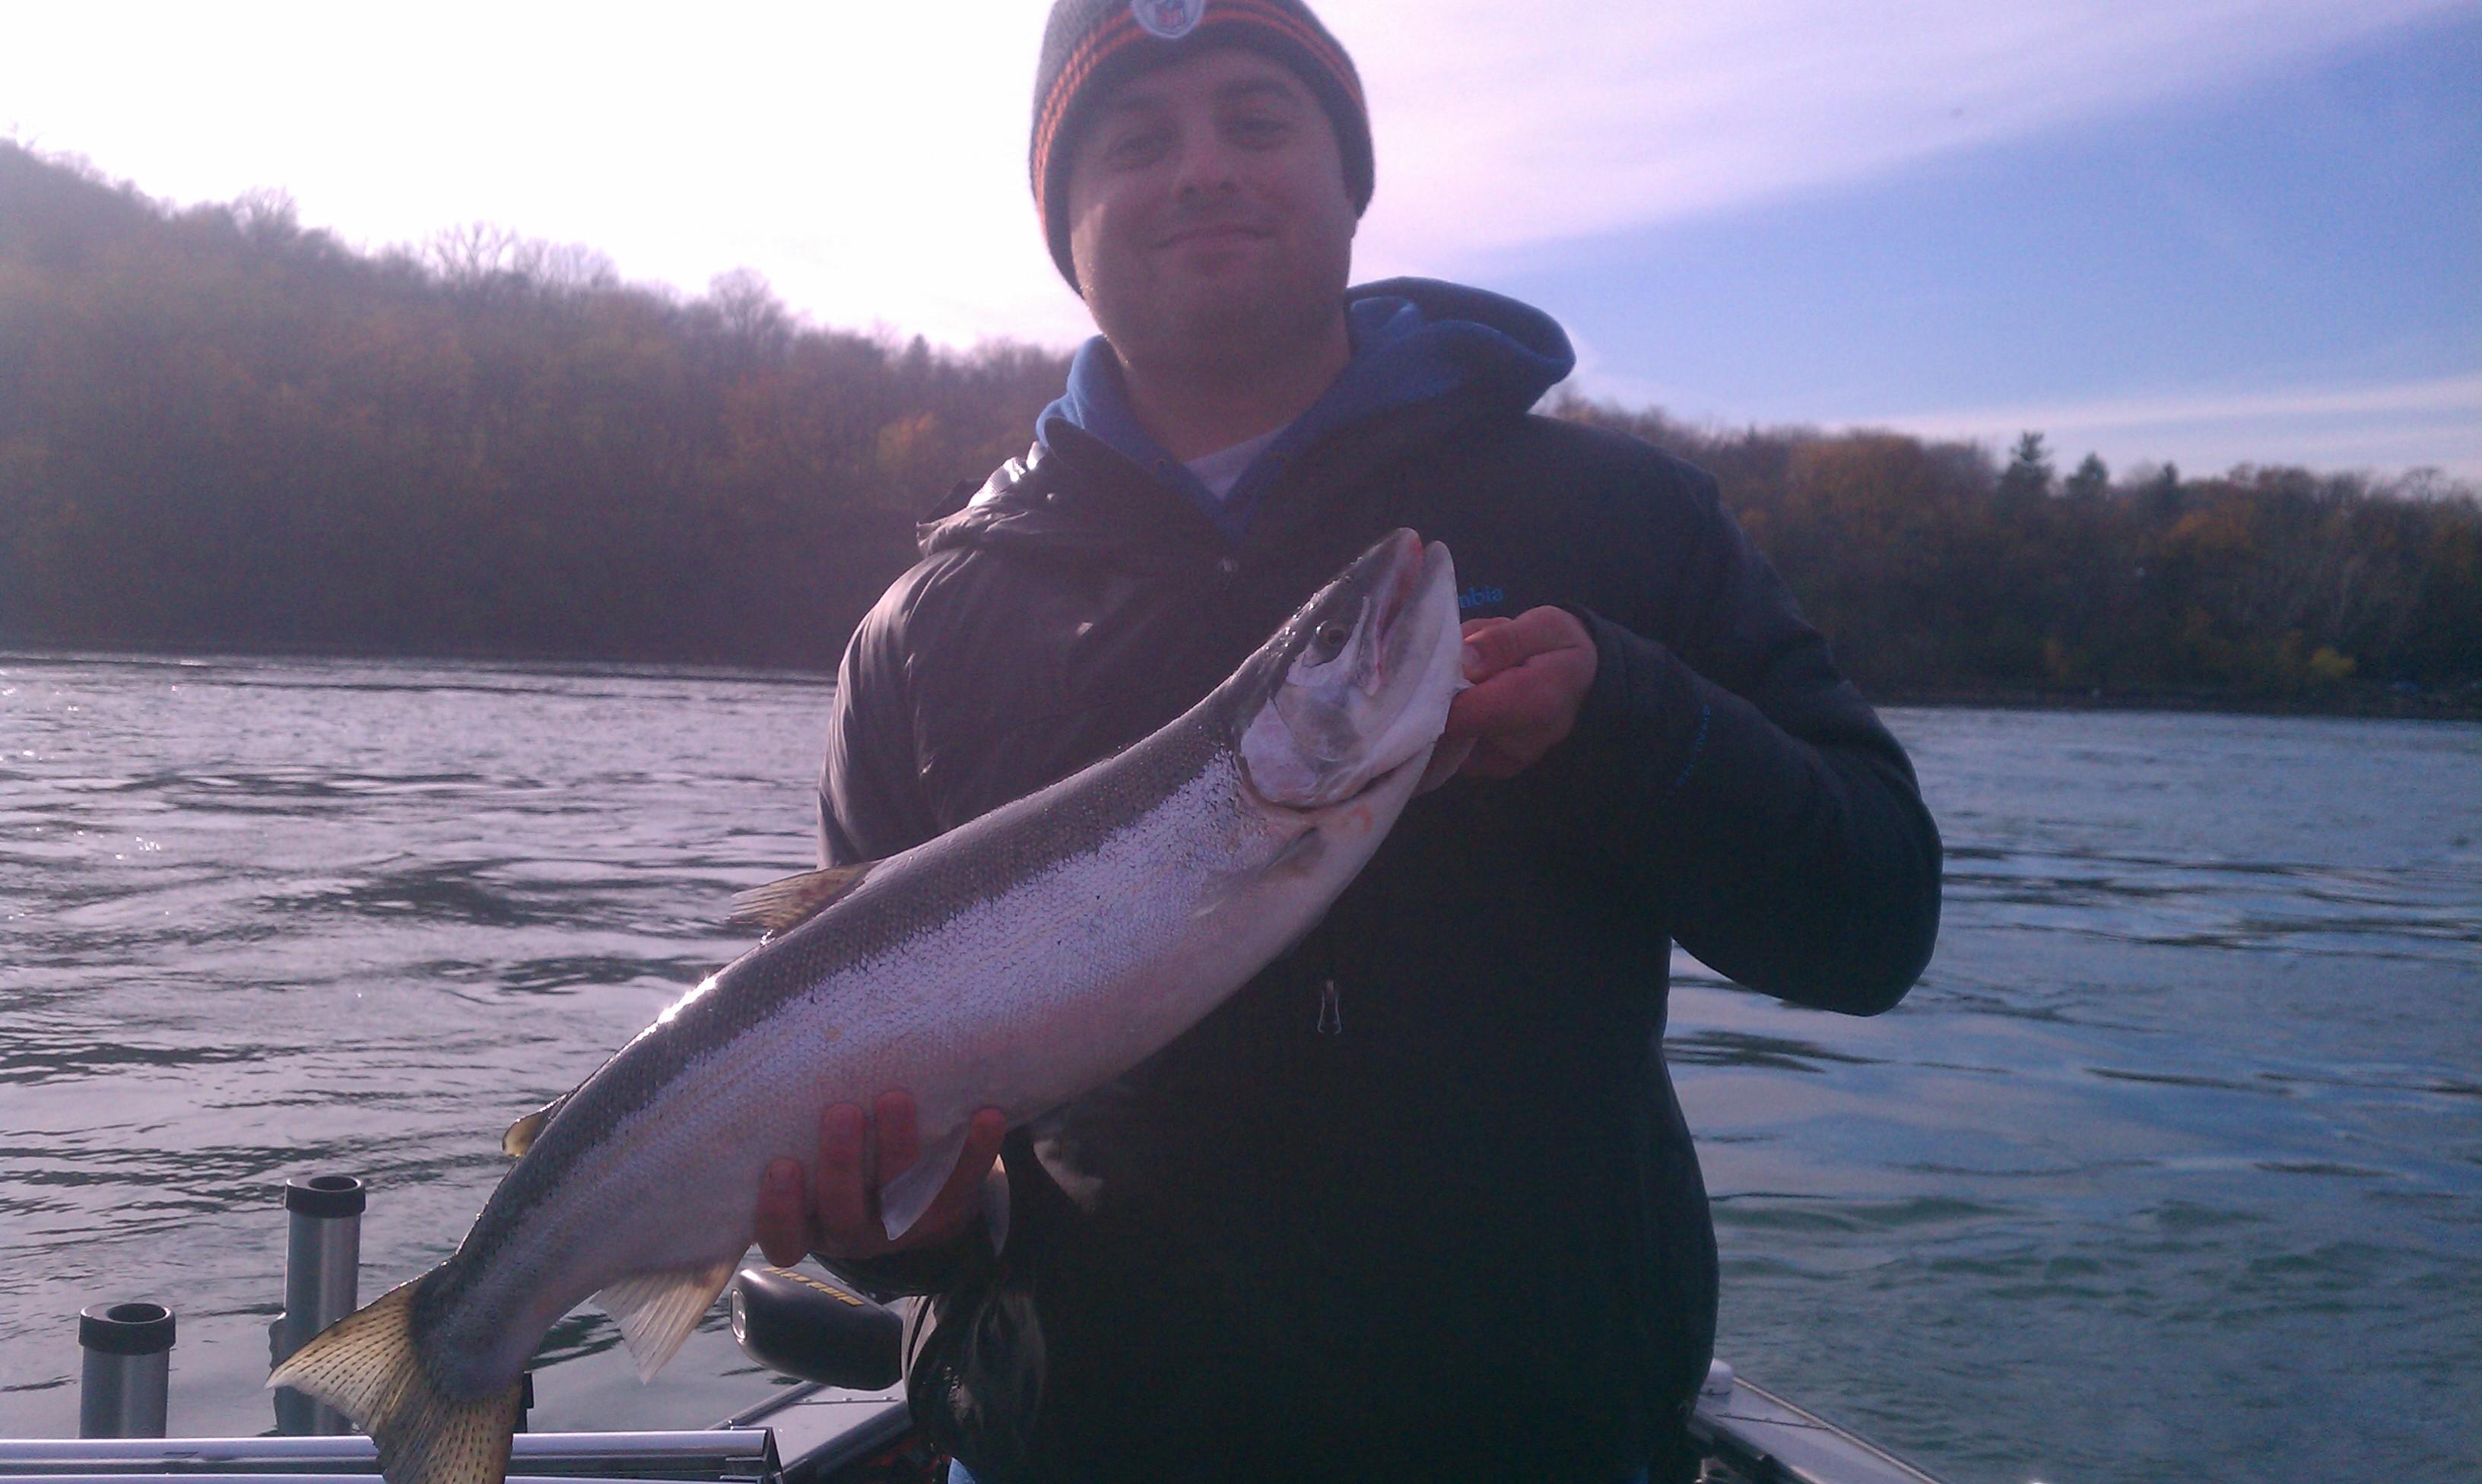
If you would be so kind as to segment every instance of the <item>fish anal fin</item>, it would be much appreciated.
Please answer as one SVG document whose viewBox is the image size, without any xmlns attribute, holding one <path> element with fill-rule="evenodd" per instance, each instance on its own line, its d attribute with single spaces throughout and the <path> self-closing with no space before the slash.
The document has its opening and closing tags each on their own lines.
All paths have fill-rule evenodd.
<svg viewBox="0 0 2482 1484">
<path fill-rule="evenodd" d="M 865 862 L 851 866 L 831 867 L 793 875 L 736 894 L 732 899 L 734 909 L 727 921 L 734 924 L 761 926 L 773 934 L 787 931 L 813 917 L 861 884 L 877 862 Z"/>
<path fill-rule="evenodd" d="M 883 1225 L 890 1241 L 900 1237 L 918 1222 L 944 1187 L 962 1157 L 969 1130 L 969 1123 L 963 1123 L 924 1150 L 912 1163 L 880 1187 L 879 1196 Z"/>
<path fill-rule="evenodd" d="M 573 1096 L 573 1090 L 552 1100 L 541 1107 L 525 1115 L 511 1125 L 504 1133 L 502 1144 L 503 1153 L 511 1159 L 518 1159 L 527 1154 L 542 1131 Z"/>
<path fill-rule="evenodd" d="M 380 1469 L 388 1484 L 500 1484 L 505 1476 L 522 1394 L 523 1377 L 473 1399 L 452 1395 L 436 1381 L 422 1358 L 411 1322 L 414 1296 L 436 1269 L 330 1326 L 275 1369 L 267 1385 L 294 1388 L 342 1411 L 376 1440 Z"/>
<path fill-rule="evenodd" d="M 642 1381 L 649 1381 L 673 1356 L 718 1298 L 735 1271 L 739 1253 L 712 1264 L 658 1270 L 631 1275 L 600 1289 L 594 1299 L 612 1315 L 627 1342 Z"/>
</svg>

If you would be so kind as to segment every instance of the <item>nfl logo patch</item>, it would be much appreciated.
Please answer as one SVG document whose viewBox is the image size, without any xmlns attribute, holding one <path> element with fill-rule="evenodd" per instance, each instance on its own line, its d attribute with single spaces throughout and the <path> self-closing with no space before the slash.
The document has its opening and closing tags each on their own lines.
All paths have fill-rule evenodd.
<svg viewBox="0 0 2482 1484">
<path fill-rule="evenodd" d="M 1130 10 L 1133 17 L 1142 28 L 1151 35 L 1167 40 L 1176 40 L 1192 32 L 1202 18 L 1207 0 L 1132 0 Z"/>
</svg>

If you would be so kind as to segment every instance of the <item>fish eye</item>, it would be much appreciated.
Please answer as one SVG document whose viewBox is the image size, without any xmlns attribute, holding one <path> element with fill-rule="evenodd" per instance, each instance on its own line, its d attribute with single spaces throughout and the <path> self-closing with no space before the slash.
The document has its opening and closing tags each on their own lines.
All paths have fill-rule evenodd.
<svg viewBox="0 0 2482 1484">
<path fill-rule="evenodd" d="M 1352 627 L 1338 619 L 1329 618 L 1319 623 L 1312 632 L 1312 647 L 1314 658 L 1320 663 L 1332 662 L 1342 652 L 1352 636 Z"/>
</svg>

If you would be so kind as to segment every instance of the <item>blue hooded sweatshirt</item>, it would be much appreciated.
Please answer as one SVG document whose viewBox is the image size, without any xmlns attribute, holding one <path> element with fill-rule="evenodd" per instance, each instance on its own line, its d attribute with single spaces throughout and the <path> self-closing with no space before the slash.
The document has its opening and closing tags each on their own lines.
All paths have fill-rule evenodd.
<svg viewBox="0 0 2482 1484">
<path fill-rule="evenodd" d="M 1186 465 L 1167 453 L 1144 430 L 1130 407 L 1117 355 L 1100 335 L 1086 342 L 1073 359 L 1066 390 L 1037 420 L 1037 440 L 1049 449 L 1059 426 L 1068 424 L 1101 442 L 1201 508 L 1228 541 L 1240 542 L 1265 488 L 1285 461 L 1325 436 L 1384 413 L 1455 393 L 1476 392 L 1523 411 L 1572 371 L 1575 357 L 1564 330 L 1543 312 L 1500 295 L 1435 280 L 1398 277 L 1347 291 L 1345 309 L 1353 359 L 1318 401 L 1274 438 L 1222 499 L 1216 498 Z"/>
</svg>

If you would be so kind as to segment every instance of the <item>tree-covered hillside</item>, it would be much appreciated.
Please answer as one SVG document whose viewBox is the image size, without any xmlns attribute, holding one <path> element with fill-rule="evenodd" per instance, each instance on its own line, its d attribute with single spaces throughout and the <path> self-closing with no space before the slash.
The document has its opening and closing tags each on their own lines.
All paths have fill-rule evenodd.
<svg viewBox="0 0 2482 1484">
<path fill-rule="evenodd" d="M 597 256 L 473 227 L 444 234 L 423 252 L 362 256 L 299 225 L 281 198 L 172 210 L 12 145 L 0 144 L 0 643 L 88 648 L 296 649 L 548 655 L 832 665 L 853 621 L 910 557 L 912 518 L 937 492 L 1024 449 L 1035 413 L 1060 387 L 1063 357 L 1009 345 L 964 356 L 797 325 L 753 275 L 727 275 L 694 302 L 620 282 Z"/>
<path fill-rule="evenodd" d="M 421 249 L 360 254 L 301 226 L 280 195 L 174 209 L 68 164 L 0 143 L 0 644 L 21 648 L 356 651 L 832 665 L 852 622 L 910 558 L 913 516 L 1024 446 L 1036 412 L 1060 387 L 1065 357 L 1010 344 L 961 354 L 799 324 L 752 273 L 725 275 L 700 299 L 620 283 L 601 256 L 477 226 L 446 232 Z M 2262 467 L 2194 480 L 2166 467 L 2115 477 L 2091 456 L 2063 479 L 2032 433 L 2003 461 L 1984 450 L 1885 433 L 1697 430 L 1641 411 L 1559 399 L 1553 411 L 1632 430 L 1703 464 L 1866 690 L 1884 696 L 2035 690 L 2322 704 L 2416 691 L 2474 705 L 2482 676 L 2482 513 L 2469 491 L 2426 475 L 2390 481 Z"/>
<path fill-rule="evenodd" d="M 2376 690 L 2420 693 L 2472 711 L 2482 690 L 2482 510 L 2470 490 L 2424 472 L 2388 481 L 2279 467 L 2244 467 L 2198 480 L 2159 466 L 2119 481 L 2091 454 L 2061 479 L 2039 433 L 2025 433 L 2004 463 L 1981 448 L 1867 431 L 1826 436 L 1798 430 L 1699 431 L 1649 413 L 1571 402 L 1563 411 L 1645 436 L 1715 473 L 1727 503 L 1780 569 L 1865 691 L 1915 695 L 2020 690 L 2259 702 L 2378 701 Z"/>
</svg>

